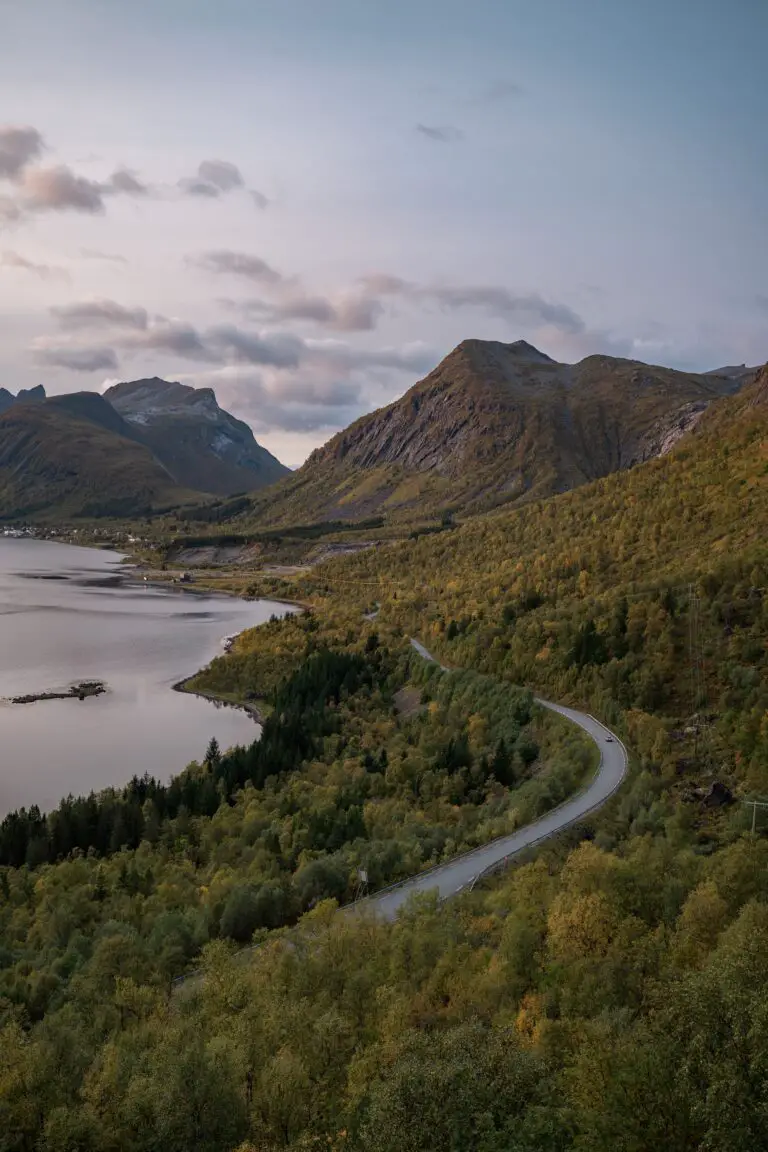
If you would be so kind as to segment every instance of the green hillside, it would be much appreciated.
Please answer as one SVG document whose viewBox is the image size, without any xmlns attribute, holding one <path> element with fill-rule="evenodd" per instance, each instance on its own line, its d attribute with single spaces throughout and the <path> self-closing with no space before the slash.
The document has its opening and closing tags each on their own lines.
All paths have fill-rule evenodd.
<svg viewBox="0 0 768 1152">
<path fill-rule="evenodd" d="M 15 405 L 0 415 L 0 518 L 11 519 L 33 517 L 52 520 L 69 517 L 131 516 L 178 504 L 190 498 L 155 458 L 149 448 L 122 434 L 120 417 L 99 397 L 82 394 L 31 405 Z"/>
<path fill-rule="evenodd" d="M 167 784 L 139 774 L 125 788 L 64 802 L 45 819 L 35 810 L 12 815 L 0 825 L 0 1128 L 8 1150 L 111 1149 L 231 1152 L 446 1152 L 751 1152 L 768 1144 L 768 815 L 743 803 L 768 793 L 768 367 L 742 393 L 711 405 L 693 432 L 665 456 L 522 507 L 475 518 L 458 528 L 333 561 L 274 587 L 309 601 L 313 610 L 248 632 L 193 685 L 265 706 L 264 736 L 247 750 L 201 749 L 201 761 Z M 447 856 L 557 803 L 589 771 L 580 737 L 537 716 L 530 689 L 586 707 L 615 727 L 631 749 L 630 776 L 605 808 L 445 905 L 426 896 L 389 925 L 336 912 L 336 902 L 352 898 L 363 867 L 375 886 Z M 408 641 L 416 634 L 458 671 L 443 673 L 413 656 Z M 203 972 L 174 993 L 172 978 L 200 964 Z"/>
</svg>

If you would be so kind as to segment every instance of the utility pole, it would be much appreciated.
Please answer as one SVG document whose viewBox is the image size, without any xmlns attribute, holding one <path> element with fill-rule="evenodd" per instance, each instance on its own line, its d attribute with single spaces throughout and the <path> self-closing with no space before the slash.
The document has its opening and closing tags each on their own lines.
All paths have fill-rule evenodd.
<svg viewBox="0 0 768 1152">
<path fill-rule="evenodd" d="M 756 812 L 758 807 L 763 808 L 768 808 L 768 802 L 756 800 L 746 800 L 742 801 L 747 805 L 752 805 L 753 810 L 752 815 L 751 832 L 753 836 L 756 834 Z"/>
<path fill-rule="evenodd" d="M 368 874 L 367 870 L 362 868 L 358 870 L 356 887 L 353 898 L 354 903 L 368 894 Z"/>
</svg>

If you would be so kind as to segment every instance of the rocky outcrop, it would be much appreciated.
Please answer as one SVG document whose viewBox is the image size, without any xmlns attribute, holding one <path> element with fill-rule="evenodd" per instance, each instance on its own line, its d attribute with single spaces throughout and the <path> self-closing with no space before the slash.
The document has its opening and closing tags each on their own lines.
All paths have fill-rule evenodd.
<svg viewBox="0 0 768 1152">
<path fill-rule="evenodd" d="M 211 388 L 196 388 L 177 382 L 169 382 L 156 377 L 114 385 L 105 392 L 105 398 L 127 423 L 131 425 L 180 486 L 196 490 L 221 495 L 252 491 L 270 484 L 287 474 L 288 470 L 255 440 L 250 427 L 221 408 Z"/>
<path fill-rule="evenodd" d="M 398 401 L 356 421 L 315 453 L 282 487 L 282 496 L 271 503 L 270 513 L 292 521 L 368 516 L 383 511 L 458 509 L 475 512 L 517 500 L 544 497 L 666 453 L 696 425 L 713 400 L 732 394 L 741 387 L 741 374 L 729 369 L 722 374 L 693 374 L 602 355 L 588 357 L 576 364 L 558 363 L 523 340 L 509 344 L 467 339 Z"/>
</svg>

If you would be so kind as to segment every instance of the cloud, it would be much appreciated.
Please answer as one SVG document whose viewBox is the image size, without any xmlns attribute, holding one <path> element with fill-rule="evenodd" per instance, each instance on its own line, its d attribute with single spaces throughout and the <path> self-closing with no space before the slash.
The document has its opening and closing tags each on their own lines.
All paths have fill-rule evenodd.
<svg viewBox="0 0 768 1152">
<path fill-rule="evenodd" d="M 21 218 L 22 214 L 21 210 L 17 202 L 13 198 L 5 196 L 0 196 L 0 223 L 12 223 L 16 222 Z"/>
<path fill-rule="evenodd" d="M 189 262 L 204 270 L 218 274 L 229 274 L 255 281 L 271 284 L 277 284 L 283 281 L 283 276 L 261 258 L 250 254 L 229 250 L 215 250 L 206 252 L 195 258 L 189 258 Z"/>
<path fill-rule="evenodd" d="M 755 303 L 759 309 L 768 312 L 768 295 L 759 293 L 754 296 Z"/>
<path fill-rule="evenodd" d="M 49 167 L 33 166 L 45 150 L 42 136 L 35 127 L 0 127 L 0 179 L 16 185 L 18 192 L 12 197 L 0 196 L 0 222 L 15 222 L 28 213 L 71 211 L 94 215 L 104 213 L 106 197 L 120 195 L 145 198 L 155 190 L 128 167 L 119 167 L 103 182 L 80 175 L 65 163 Z M 223 161 L 205 161 L 199 168 L 206 176 L 198 178 L 218 196 L 224 190 L 242 185 L 242 178 L 236 167 Z"/>
<path fill-rule="evenodd" d="M 447 143 L 458 142 L 464 138 L 464 134 L 458 127 L 451 125 L 433 125 L 433 126 L 417 123 L 416 126 L 416 131 L 432 141 Z"/>
<path fill-rule="evenodd" d="M 272 431 L 295 432 L 332 431 L 354 419 L 365 408 L 365 389 L 363 380 L 343 380 L 302 368 L 294 374 L 279 373 L 269 370 L 257 370 L 227 367 L 202 374 L 179 375 L 179 379 L 198 387 L 214 387 L 220 404 L 249 422 L 258 436 Z"/>
<path fill-rule="evenodd" d="M 307 351 L 306 359 L 317 364 L 323 364 L 335 371 L 349 371 L 365 369 L 383 369 L 419 373 L 427 371 L 436 364 L 436 351 L 419 341 L 401 347 L 387 346 L 376 349 L 361 349 L 340 341 L 309 339 L 303 342 Z"/>
<path fill-rule="evenodd" d="M 112 300 L 100 299 L 51 308 L 65 336 L 40 338 L 33 343 L 33 353 L 45 362 L 76 370 L 91 371 L 93 363 L 116 365 L 120 356 L 150 355 L 184 359 L 228 370 L 257 367 L 269 373 L 271 391 L 305 404 L 303 380 L 311 380 L 314 398 L 323 397 L 334 405 L 351 403 L 360 388 L 378 384 L 382 374 L 422 372 L 433 365 L 436 353 L 422 344 L 364 350 L 337 339 L 306 339 L 287 331 L 259 331 L 228 324 L 201 329 L 176 319 L 150 315 L 145 308 L 128 308 Z M 98 343 L 91 344 L 79 334 L 98 331 Z M 309 427 L 306 412 L 301 418 L 303 427 Z"/>
<path fill-rule="evenodd" d="M 380 301 L 373 296 L 363 293 L 344 295 L 335 300 L 321 295 L 294 293 L 278 301 L 253 300 L 242 302 L 228 302 L 247 315 L 274 323 L 305 321 L 327 327 L 337 331 L 369 331 L 374 329 L 383 309 Z"/>
<path fill-rule="evenodd" d="M 402 278 L 383 273 L 376 273 L 360 278 L 359 282 L 370 292 L 378 294 L 398 294 L 407 292 L 413 289 L 414 285 Z"/>
<path fill-rule="evenodd" d="M 177 185 L 182 192 L 189 196 L 201 198 L 214 199 L 235 191 L 245 190 L 245 181 L 239 168 L 231 162 L 218 159 L 202 160 L 198 166 L 196 174 L 190 177 L 181 177 Z M 270 204 L 268 199 L 260 190 L 250 189 L 249 194 L 255 205 L 262 210 Z"/>
<path fill-rule="evenodd" d="M 29 169 L 25 171 L 22 186 L 23 206 L 34 212 L 70 210 L 93 214 L 104 212 L 103 185 L 77 175 L 67 165 L 60 165 L 52 168 Z"/>
<path fill-rule="evenodd" d="M 144 196 L 150 189 L 126 169 L 117 169 L 105 184 L 77 175 L 66 164 L 50 168 L 34 168 L 25 170 L 21 186 L 21 207 L 34 212 L 71 210 L 88 214 L 101 214 L 105 211 L 104 197 L 110 195 Z"/>
<path fill-rule="evenodd" d="M 220 190 L 215 186 L 197 178 L 181 178 L 178 183 L 178 187 L 187 195 L 195 197 L 211 198 L 213 199 L 218 198 L 221 194 Z"/>
<path fill-rule="evenodd" d="M 113 173 L 108 183 L 101 188 L 103 192 L 112 192 L 135 196 L 146 196 L 150 190 L 148 186 L 137 178 L 134 172 L 124 168 L 120 168 Z"/>
<path fill-rule="evenodd" d="M 95 347 L 81 348 L 64 346 L 60 347 L 51 346 L 37 349 L 35 353 L 39 362 L 55 367 L 59 367 L 76 372 L 88 372 L 110 370 L 116 370 L 118 366 L 116 354 L 113 349 L 106 347 Z"/>
<path fill-rule="evenodd" d="M 29 167 L 30 162 L 43 150 L 42 138 L 36 129 L 0 129 L 0 178 L 5 177 L 17 185 L 19 194 L 14 198 L 0 196 L 0 220 L 17 221 L 27 213 L 71 211 L 94 215 L 101 214 L 105 211 L 104 197 L 114 195 L 143 196 L 150 194 L 150 187 L 138 178 L 137 174 L 126 168 L 117 168 L 106 182 L 101 182 L 79 175 L 65 164 L 48 167 Z"/>
<path fill-rule="evenodd" d="M 418 294 L 448 309 L 457 309 L 469 307 L 479 308 L 490 314 L 513 319 L 530 319 L 535 323 L 550 324 L 562 331 L 574 334 L 583 332 L 586 326 L 584 320 L 567 305 L 547 301 L 537 294 L 517 294 L 499 286 L 436 287 L 419 288 Z"/>
<path fill-rule="evenodd" d="M 297 279 L 286 279 L 259 258 L 231 252 L 205 253 L 194 262 L 210 271 L 234 273 L 252 279 L 266 281 L 276 291 L 270 300 L 223 301 L 225 305 L 261 322 L 280 323 L 304 321 L 338 331 L 372 331 L 385 311 L 382 298 L 397 297 L 410 303 L 436 307 L 444 311 L 481 310 L 487 315 L 508 320 L 526 327 L 551 326 L 565 334 L 576 335 L 587 332 L 585 320 L 568 305 L 546 299 L 537 293 L 517 292 L 500 285 L 419 284 L 387 273 L 372 273 L 358 279 L 354 289 L 338 296 L 330 296 L 303 291 Z"/>
<path fill-rule="evenodd" d="M 553 325 L 560 330 L 573 334 L 583 332 L 586 328 L 585 320 L 567 305 L 546 300 L 536 293 L 517 293 L 498 285 L 420 285 L 383 273 L 374 273 L 362 278 L 360 282 L 370 294 L 399 296 L 427 303 L 434 303 L 448 311 L 474 307 L 492 315 L 514 320 Z"/>
<path fill-rule="evenodd" d="M 224 361 L 273 366 L 277 368 L 289 368 L 298 366 L 306 350 L 306 345 L 300 338 L 288 333 L 265 336 L 260 334 L 247 332 L 234 326 L 218 326 L 207 333 L 207 345 Z"/>
<path fill-rule="evenodd" d="M 128 264 L 127 259 L 122 255 L 102 251 L 97 249 L 81 248 L 80 255 L 86 259 L 104 261 L 122 264 Z"/>
<path fill-rule="evenodd" d="M 216 350 L 208 346 L 200 333 L 191 325 L 181 321 L 159 318 L 145 329 L 126 332 L 120 343 L 125 350 L 141 350 L 169 354 L 180 358 L 211 363 L 221 362 L 221 357 Z"/>
<path fill-rule="evenodd" d="M 181 377 L 190 383 L 215 387 L 220 403 L 249 422 L 257 433 L 333 431 L 386 402 L 412 382 L 414 372 L 422 373 L 436 362 L 437 352 L 421 344 L 363 350 L 337 340 L 297 340 L 298 362 L 292 366 L 260 365 L 258 371 L 235 364 L 218 368 L 213 371 Z"/>
<path fill-rule="evenodd" d="M 69 274 L 64 268 L 35 262 L 28 259 L 17 252 L 5 249 L 0 255 L 0 266 L 29 272 L 43 279 L 69 279 Z"/>
<path fill-rule="evenodd" d="M 32 126 L 1 126 L 0 131 L 0 179 L 12 181 L 18 180 L 26 166 L 42 154 L 44 146 L 42 135 Z"/>
<path fill-rule="evenodd" d="M 515 82 L 507 80 L 503 80 L 490 84 L 477 98 L 475 103 L 487 104 L 517 98 L 523 95 L 525 90 L 521 85 Z"/>
<path fill-rule="evenodd" d="M 227 192 L 244 186 L 244 180 L 237 166 L 230 162 L 219 160 L 203 160 L 198 167 L 198 175 L 201 180 L 216 187 L 222 192 Z"/>
<path fill-rule="evenodd" d="M 97 328 L 124 328 L 142 330 L 148 327 L 148 312 L 142 308 L 127 308 L 114 301 L 107 299 L 99 299 L 51 308 L 51 312 L 56 318 L 63 329 L 70 330 Z"/>
</svg>

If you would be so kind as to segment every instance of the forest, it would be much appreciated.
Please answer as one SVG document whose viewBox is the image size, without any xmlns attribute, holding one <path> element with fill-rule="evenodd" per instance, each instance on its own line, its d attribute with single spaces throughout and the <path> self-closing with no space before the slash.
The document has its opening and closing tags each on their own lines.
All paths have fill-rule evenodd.
<svg viewBox="0 0 768 1152">
<path fill-rule="evenodd" d="M 150 779 L 3 824 L 0 894 L 0 1150 L 267 1152 L 327 1149 L 355 1152 L 642 1152 L 646 1150 L 745 1152 L 768 1145 L 768 822 L 742 802 L 768 793 L 768 457 L 765 407 L 747 397 L 727 404 L 669 456 L 553 499 L 324 564 L 285 587 L 312 609 L 253 629 L 195 680 L 198 688 L 264 703 L 263 750 L 211 748 L 168 785 Z M 592 710 L 623 736 L 633 756 L 629 779 L 606 807 L 474 889 L 441 906 L 429 895 L 413 901 L 393 925 L 347 910 L 360 867 L 377 887 L 525 823 L 575 789 L 594 768 L 593 752 L 579 732 L 533 705 L 533 691 Z M 453 671 L 444 673 L 414 656 L 407 638 L 418 635 Z M 174 978 L 200 965 L 204 973 L 175 988 Z"/>
</svg>

